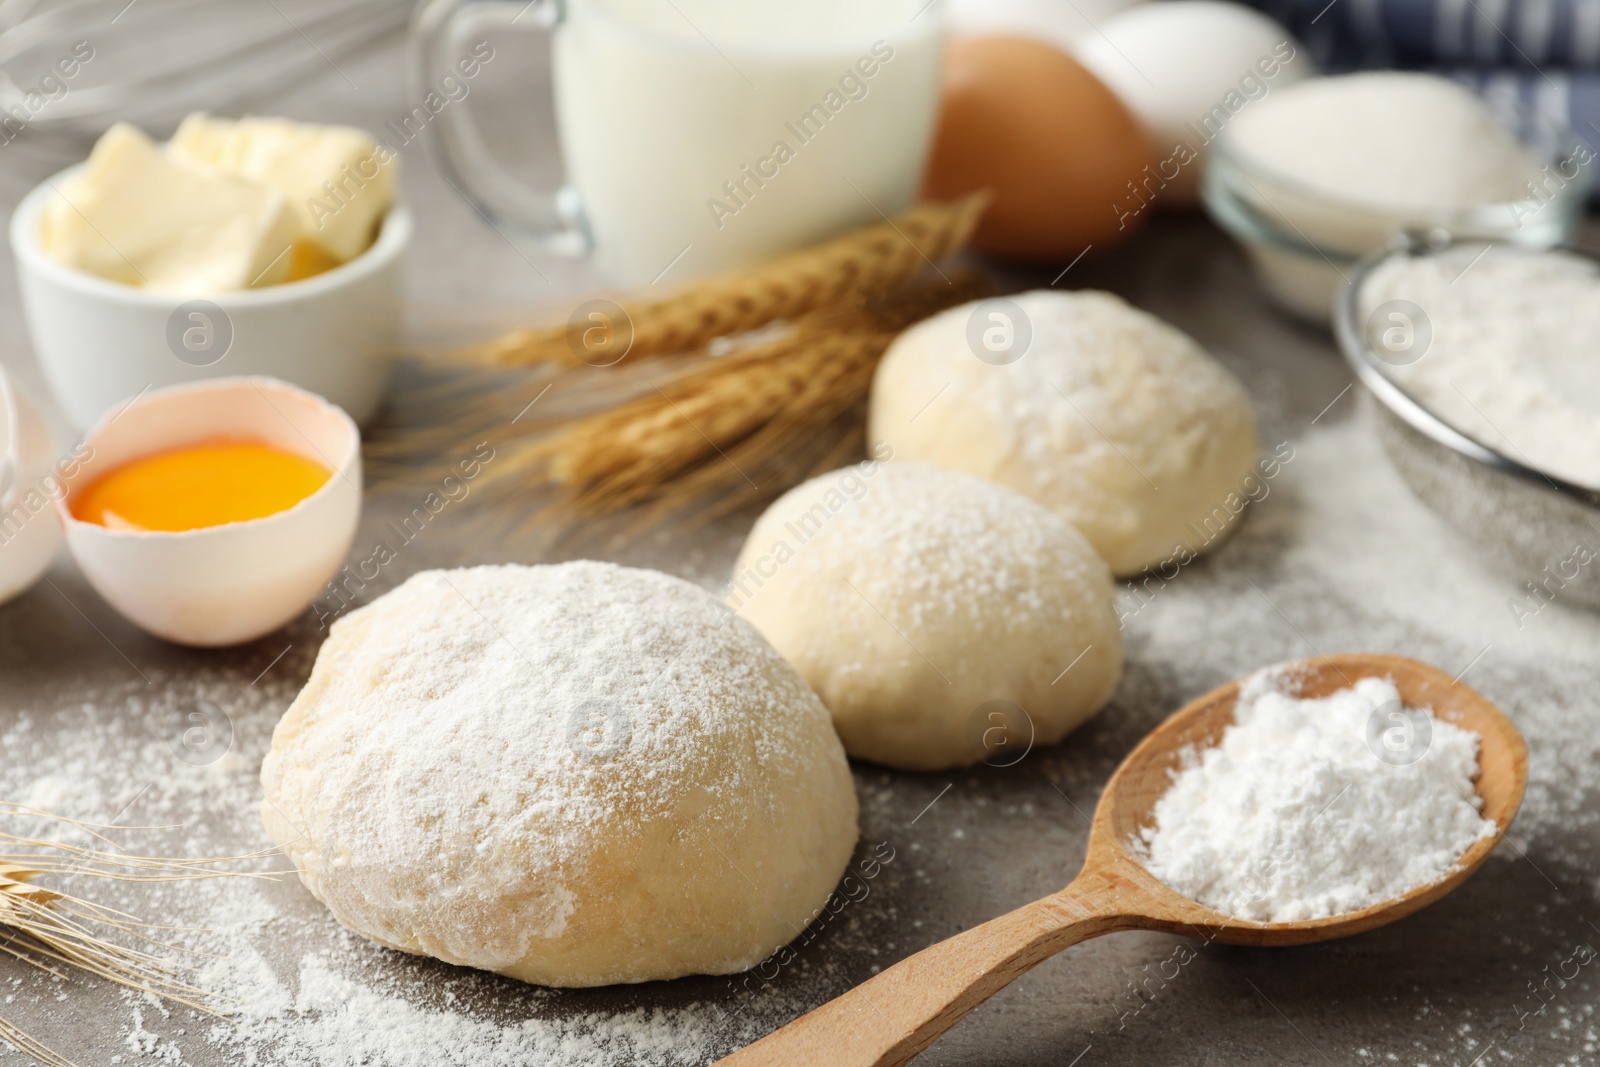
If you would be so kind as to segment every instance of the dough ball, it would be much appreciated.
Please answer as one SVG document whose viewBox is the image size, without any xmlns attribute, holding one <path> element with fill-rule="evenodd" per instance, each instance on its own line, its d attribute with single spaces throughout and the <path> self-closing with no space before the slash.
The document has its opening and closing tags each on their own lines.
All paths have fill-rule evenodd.
<svg viewBox="0 0 1600 1067">
<path fill-rule="evenodd" d="M 1088 543 L 1066 522 L 1015 492 L 978 478 L 925 464 L 867 462 L 807 481 L 778 500 L 758 520 L 741 552 L 730 586 L 729 604 L 758 627 L 821 696 L 850 755 L 895 767 L 927 771 L 987 762 L 1015 762 L 1031 745 L 1055 743 L 1108 702 L 1121 675 L 1123 651 L 1110 573 Z"/>
<path fill-rule="evenodd" d="M 889 446 L 896 460 L 918 460 L 973 473 L 1011 487 L 1056 512 L 1082 532 L 1119 577 L 1177 558 L 1181 563 L 1221 542 L 1244 510 L 1246 483 L 1259 459 L 1254 418 L 1241 383 L 1181 331 L 1107 293 L 1037 291 L 951 308 L 912 327 L 894 341 L 876 373 L 870 402 L 869 440 Z"/>
<path fill-rule="evenodd" d="M 694 585 L 656 572 L 584 562 L 540 567 L 504 566 L 425 572 L 333 625 L 307 685 L 277 727 L 262 770 L 264 822 L 311 892 L 346 926 L 387 946 L 546 985 L 587 986 L 741 971 L 793 939 L 829 897 L 857 839 L 857 801 L 844 753 L 817 696 L 755 630 Z"/>
</svg>

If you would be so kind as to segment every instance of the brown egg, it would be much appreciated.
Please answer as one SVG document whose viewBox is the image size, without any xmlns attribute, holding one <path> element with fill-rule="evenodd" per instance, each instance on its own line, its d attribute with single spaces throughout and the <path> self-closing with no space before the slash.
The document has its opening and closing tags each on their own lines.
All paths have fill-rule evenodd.
<svg viewBox="0 0 1600 1067">
<path fill-rule="evenodd" d="M 986 187 L 996 194 L 973 241 L 977 249 L 1009 257 L 1043 261 L 1075 256 L 1088 245 L 1103 246 L 1127 235 L 1149 212 L 1140 208 L 1149 197 L 1143 171 L 1151 161 L 1147 141 L 1136 120 L 1110 90 L 1067 54 L 1042 42 L 1018 37 L 986 36 L 951 39 L 946 52 L 942 110 L 922 194 L 928 199 L 947 199 Z"/>
</svg>

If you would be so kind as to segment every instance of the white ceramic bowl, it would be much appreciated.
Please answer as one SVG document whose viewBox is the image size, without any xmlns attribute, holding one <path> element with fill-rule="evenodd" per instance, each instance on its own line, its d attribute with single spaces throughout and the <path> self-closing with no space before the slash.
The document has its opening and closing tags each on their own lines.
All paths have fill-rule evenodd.
<svg viewBox="0 0 1600 1067">
<path fill-rule="evenodd" d="M 157 389 L 106 415 L 85 437 L 88 455 L 57 505 L 71 553 L 92 586 L 123 615 L 150 633 L 189 646 L 227 646 L 255 639 L 285 624 L 311 604 L 343 563 L 353 539 L 361 505 L 360 431 L 345 412 L 312 394 L 281 381 L 261 377 L 226 379 Z M 322 487 L 290 509 L 262 518 L 181 532 L 117 531 L 73 518 L 69 507 L 74 493 L 115 468 L 140 457 L 205 441 L 230 438 L 258 440 L 312 459 L 335 472 Z"/>
<path fill-rule="evenodd" d="M 78 430 L 85 429 L 103 414 L 147 389 L 226 376 L 267 375 L 286 380 L 329 399 L 365 424 L 381 404 L 400 337 L 403 257 L 412 235 L 412 218 L 403 206 L 390 208 L 376 242 L 358 257 L 334 269 L 297 282 L 189 299 L 113 282 L 59 264 L 45 254 L 39 240 L 41 216 L 48 200 L 82 165 L 61 172 L 28 193 L 11 217 L 10 234 L 30 337 L 50 387 Z"/>
<path fill-rule="evenodd" d="M 48 429 L 29 399 L 16 388 L 4 371 L 0 368 L 0 604 L 28 589 L 51 564 L 61 544 L 61 528 L 51 502 L 58 490 L 54 467 L 54 452 Z"/>
</svg>

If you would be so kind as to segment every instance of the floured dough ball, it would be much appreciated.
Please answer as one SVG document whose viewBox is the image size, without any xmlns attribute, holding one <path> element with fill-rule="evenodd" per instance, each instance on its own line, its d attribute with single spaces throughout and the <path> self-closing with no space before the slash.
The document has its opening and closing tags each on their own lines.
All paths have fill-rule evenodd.
<svg viewBox="0 0 1600 1067">
<path fill-rule="evenodd" d="M 823 698 L 850 755 L 907 770 L 934 770 L 985 762 L 1014 763 L 1033 744 L 1055 743 L 1109 701 L 1121 674 L 1123 651 L 1110 573 L 1082 536 L 1057 516 L 1009 489 L 972 476 L 928 465 L 868 462 L 807 481 L 778 500 L 759 519 L 745 543 L 730 583 L 729 604 L 761 630 Z"/>
<path fill-rule="evenodd" d="M 1183 562 L 1221 542 L 1244 508 L 1242 486 L 1259 459 L 1255 424 L 1245 391 L 1234 377 L 1181 331 L 1107 293 L 1037 291 L 952 308 L 912 327 L 893 342 L 876 374 L 871 397 L 869 439 L 890 446 L 896 459 L 919 460 L 976 474 L 1020 491 L 1070 521 L 1121 577 L 1176 558 Z"/>
<path fill-rule="evenodd" d="M 586 986 L 745 970 L 794 938 L 830 896 L 857 839 L 857 803 L 845 755 L 817 696 L 755 630 L 694 585 L 656 572 L 585 562 L 541 567 L 504 566 L 425 572 L 334 625 L 305 688 L 278 725 L 262 770 L 267 831 L 296 865 L 307 888 L 350 928 L 387 946 L 550 986 Z"/>
</svg>

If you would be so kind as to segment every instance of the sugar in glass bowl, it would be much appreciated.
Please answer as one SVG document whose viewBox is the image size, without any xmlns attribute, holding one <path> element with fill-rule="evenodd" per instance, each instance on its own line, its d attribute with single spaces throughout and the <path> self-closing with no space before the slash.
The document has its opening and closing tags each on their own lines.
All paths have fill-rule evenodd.
<svg viewBox="0 0 1600 1067">
<path fill-rule="evenodd" d="M 1460 240 L 1483 239 L 1533 248 L 1550 248 L 1572 241 L 1595 183 L 1595 154 L 1572 129 L 1527 105 L 1513 104 L 1492 112 L 1459 86 L 1437 76 L 1386 72 L 1315 79 L 1245 104 L 1214 136 L 1203 181 L 1202 198 L 1210 216 L 1244 246 L 1268 295 L 1285 310 L 1316 323 L 1328 324 L 1333 301 L 1361 259 L 1384 248 L 1397 233 L 1419 230 Z M 1367 97 L 1367 116 L 1349 119 L 1356 109 L 1323 108 L 1321 117 L 1310 107 L 1285 124 L 1291 94 L 1319 93 L 1326 97 L 1353 86 Z M 1351 164 L 1337 194 L 1332 173 L 1319 173 L 1313 182 L 1303 176 L 1311 158 L 1331 149 Z M 1517 193 L 1476 202 L 1469 196 L 1428 196 L 1428 191 L 1454 185 L 1456 193 L 1470 193 L 1473 180 Z M 1263 134 L 1262 108 L 1277 107 L 1277 142 Z M 1362 195 L 1361 185 L 1390 189 L 1392 197 Z M 1438 157 L 1425 149 L 1436 143 L 1452 148 Z"/>
</svg>

